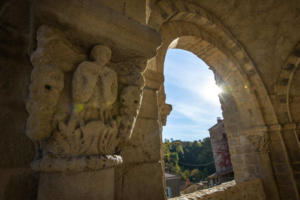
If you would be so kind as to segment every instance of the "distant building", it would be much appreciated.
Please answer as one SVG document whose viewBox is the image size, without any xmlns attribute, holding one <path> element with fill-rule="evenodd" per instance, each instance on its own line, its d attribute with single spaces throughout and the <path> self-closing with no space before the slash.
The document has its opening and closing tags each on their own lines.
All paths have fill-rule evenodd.
<svg viewBox="0 0 300 200">
<path fill-rule="evenodd" d="M 180 195 L 180 187 L 181 183 L 180 178 L 178 175 L 171 174 L 166 172 L 165 174 L 166 184 L 166 194 L 168 198 L 175 197 Z"/>
<path fill-rule="evenodd" d="M 225 131 L 224 122 L 221 118 L 217 118 L 217 122 L 214 126 L 209 129 L 211 143 L 213 154 L 215 164 L 216 172 L 208 177 L 210 186 L 215 185 L 217 185 L 234 179 L 234 178 L 231 161 L 226 132 Z"/>
</svg>

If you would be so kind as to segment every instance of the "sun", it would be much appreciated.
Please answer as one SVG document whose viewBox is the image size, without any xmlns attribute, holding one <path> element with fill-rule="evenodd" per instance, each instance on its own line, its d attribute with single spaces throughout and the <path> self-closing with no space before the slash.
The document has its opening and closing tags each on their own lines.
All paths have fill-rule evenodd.
<svg viewBox="0 0 300 200">
<path fill-rule="evenodd" d="M 204 85 L 201 92 L 202 95 L 206 100 L 211 101 L 217 103 L 219 103 L 219 96 L 218 96 L 221 92 L 222 94 L 222 89 L 215 84 L 211 83 L 210 84 Z"/>
</svg>

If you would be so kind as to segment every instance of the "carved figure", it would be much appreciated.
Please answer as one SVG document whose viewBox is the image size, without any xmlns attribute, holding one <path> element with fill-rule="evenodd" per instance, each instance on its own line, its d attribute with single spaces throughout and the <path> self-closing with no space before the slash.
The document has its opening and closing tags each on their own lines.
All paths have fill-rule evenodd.
<svg viewBox="0 0 300 200">
<path fill-rule="evenodd" d="M 35 142 L 39 141 L 46 138 L 50 136 L 51 132 L 51 124 L 52 116 L 55 110 L 55 106 L 57 105 L 60 93 L 64 86 L 64 75 L 61 70 L 54 66 L 50 65 L 44 65 L 34 68 L 31 78 L 32 82 L 30 86 L 30 95 L 29 100 L 27 103 L 27 109 L 31 114 L 27 122 L 27 136 Z"/>
<path fill-rule="evenodd" d="M 111 52 L 109 47 L 101 45 L 94 46 L 90 53 L 89 60 L 84 60 L 85 56 L 78 53 L 63 35 L 56 30 L 43 25 L 38 32 L 38 48 L 32 55 L 32 62 L 34 66 L 30 88 L 30 94 L 27 104 L 27 109 L 30 115 L 27 124 L 27 135 L 35 142 L 38 154 L 33 164 L 34 169 L 49 171 L 97 169 L 110 166 L 122 162 L 121 157 L 116 154 L 120 146 L 130 138 L 140 106 L 142 94 L 143 79 L 141 67 L 129 68 L 120 64 L 110 64 Z M 131 69 L 123 75 L 115 72 L 123 68 Z M 65 57 L 56 52 L 67 53 Z M 129 80 L 128 74 L 134 78 Z M 112 70 L 111 66 L 116 66 Z"/>
</svg>

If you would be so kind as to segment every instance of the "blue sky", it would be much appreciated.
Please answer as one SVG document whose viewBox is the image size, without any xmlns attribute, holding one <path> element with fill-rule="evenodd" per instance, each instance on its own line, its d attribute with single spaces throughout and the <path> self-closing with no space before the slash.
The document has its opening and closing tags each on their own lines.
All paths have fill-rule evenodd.
<svg viewBox="0 0 300 200">
<path fill-rule="evenodd" d="M 185 141 L 192 141 L 202 139 L 209 136 L 208 129 L 216 123 L 216 117 L 222 117 L 221 108 L 218 97 L 218 89 L 216 85 L 213 73 L 203 61 L 193 54 L 187 51 L 178 49 L 170 49 L 167 53 L 164 66 L 165 82 L 165 89 L 167 97 L 166 102 L 172 105 L 173 109 L 167 120 L 167 124 L 163 129 L 163 139 L 179 139 Z"/>
</svg>

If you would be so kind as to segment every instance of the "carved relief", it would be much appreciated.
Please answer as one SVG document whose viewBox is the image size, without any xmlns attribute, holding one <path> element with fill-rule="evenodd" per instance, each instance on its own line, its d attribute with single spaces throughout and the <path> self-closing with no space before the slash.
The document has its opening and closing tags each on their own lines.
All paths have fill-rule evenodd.
<svg viewBox="0 0 300 200">
<path fill-rule="evenodd" d="M 167 122 L 167 118 L 171 112 L 172 110 L 172 105 L 170 104 L 166 104 L 166 96 L 163 84 L 160 88 L 160 90 L 158 92 L 158 102 L 160 114 L 160 118 L 162 126 L 165 126 Z"/>
<path fill-rule="evenodd" d="M 77 170 L 98 169 L 112 166 L 122 162 L 122 158 L 116 154 L 123 143 L 130 138 L 140 106 L 144 84 L 142 73 L 146 67 L 139 62 L 130 61 L 119 63 L 110 62 L 112 52 L 109 47 L 101 45 L 94 46 L 90 52 L 89 59 L 77 49 L 58 31 L 46 26 L 41 26 L 37 33 L 38 49 L 30 56 L 34 68 L 32 73 L 29 98 L 27 102 L 27 108 L 29 115 L 26 132 L 28 136 L 36 145 L 37 155 L 33 165 L 33 169 L 48 171 Z"/>
</svg>

